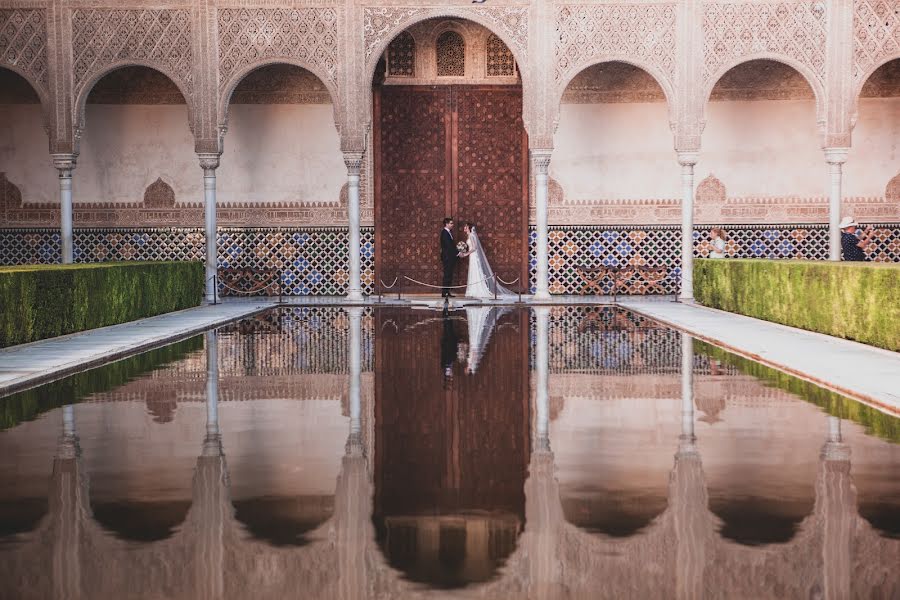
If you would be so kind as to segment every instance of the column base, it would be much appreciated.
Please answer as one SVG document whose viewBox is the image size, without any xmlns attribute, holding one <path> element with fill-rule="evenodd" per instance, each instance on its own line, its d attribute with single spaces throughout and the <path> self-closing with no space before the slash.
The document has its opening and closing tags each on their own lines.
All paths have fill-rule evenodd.
<svg viewBox="0 0 900 600">
<path fill-rule="evenodd" d="M 548 291 L 540 291 L 540 290 L 535 292 L 535 293 L 532 297 L 533 300 L 542 301 L 548 301 L 552 298 Z"/>
<path fill-rule="evenodd" d="M 361 290 L 349 290 L 345 298 L 349 302 L 362 302 L 365 300 L 365 296 L 362 294 Z"/>
<path fill-rule="evenodd" d="M 677 298 L 679 302 L 685 303 L 692 304 L 695 302 L 694 298 L 692 294 L 679 294 Z"/>
</svg>

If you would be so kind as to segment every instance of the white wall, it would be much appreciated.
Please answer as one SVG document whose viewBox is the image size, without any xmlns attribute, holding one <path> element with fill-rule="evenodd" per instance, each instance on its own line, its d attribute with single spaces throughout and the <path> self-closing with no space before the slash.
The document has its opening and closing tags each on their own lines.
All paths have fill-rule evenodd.
<svg viewBox="0 0 900 600">
<path fill-rule="evenodd" d="M 346 174 L 331 105 L 291 104 L 287 105 L 233 105 L 230 110 L 229 127 L 217 183 L 219 202 L 337 202 Z M 173 187 L 177 202 L 203 202 L 202 178 L 185 105 L 87 105 L 86 126 L 73 179 L 75 202 L 140 202 L 147 187 L 160 176 Z M 0 169 L 19 188 L 25 203 L 58 203 L 56 171 L 52 168 L 39 105 L 4 105 L 0 111 Z"/>
<path fill-rule="evenodd" d="M 680 197 L 680 177 L 665 103 L 563 104 L 550 173 L 564 188 L 566 200 L 661 199 Z M 815 106 L 813 100 L 711 101 L 706 110 L 707 121 L 702 138 L 702 149 L 696 169 L 697 183 L 711 173 L 724 182 L 729 197 L 825 197 L 827 193 L 827 170 L 815 121 Z M 861 99 L 851 153 L 845 168 L 844 197 L 882 197 L 887 182 L 900 171 L 900 98 Z"/>
<path fill-rule="evenodd" d="M 561 184 L 567 201 L 587 200 L 679 198 L 680 168 L 677 161 L 665 103 L 579 104 L 562 104 L 560 123 L 554 139 L 555 147 L 550 168 L 551 175 Z"/>
</svg>

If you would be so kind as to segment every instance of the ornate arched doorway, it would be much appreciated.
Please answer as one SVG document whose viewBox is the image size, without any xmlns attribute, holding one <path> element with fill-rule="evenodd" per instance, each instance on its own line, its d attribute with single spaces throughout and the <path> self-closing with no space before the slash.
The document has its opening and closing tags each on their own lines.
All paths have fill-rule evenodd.
<svg viewBox="0 0 900 600">
<path fill-rule="evenodd" d="M 514 58 L 503 42 L 484 27 L 465 21 L 432 19 L 410 27 L 392 41 L 376 72 L 374 94 L 374 184 L 377 276 L 388 284 L 399 276 L 405 291 L 434 292 L 405 278 L 432 284 L 440 283 L 439 234 L 443 217 L 450 216 L 457 221 L 456 238 L 462 239 L 462 221 L 478 223 L 481 241 L 497 275 L 505 280 L 527 281 L 528 247 L 528 146 L 522 116 L 522 90 Z M 456 283 L 465 282 L 466 264 L 461 260 L 456 271 Z"/>
</svg>

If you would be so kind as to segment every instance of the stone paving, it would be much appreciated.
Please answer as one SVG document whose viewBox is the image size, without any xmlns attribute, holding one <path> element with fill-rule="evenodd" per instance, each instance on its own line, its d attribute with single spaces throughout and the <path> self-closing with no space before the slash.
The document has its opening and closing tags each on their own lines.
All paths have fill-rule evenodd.
<svg viewBox="0 0 900 600">
<path fill-rule="evenodd" d="M 621 301 L 620 305 L 731 351 L 799 377 L 894 414 L 900 415 L 900 354 L 855 342 L 691 304 L 664 302 L 649 303 L 636 299 Z"/>
<path fill-rule="evenodd" d="M 694 305 L 673 302 L 671 297 L 620 297 L 618 304 L 714 344 L 895 414 L 900 414 L 900 354 L 849 341 Z M 274 298 L 230 299 L 218 305 L 205 306 L 133 322 L 36 342 L 0 350 L 0 394 L 9 393 L 179 339 L 218 325 L 253 314 L 277 304 Z M 383 297 L 381 304 L 441 308 L 444 302 L 437 296 L 408 296 L 400 299 Z M 288 305 L 350 305 L 341 297 L 306 297 L 286 299 Z M 610 304 L 609 297 L 555 296 L 547 304 Z M 465 298 L 453 298 L 450 305 L 455 309 L 473 303 Z M 374 296 L 367 305 L 378 305 Z M 525 304 L 534 305 L 530 298 L 525 297 Z"/>
</svg>

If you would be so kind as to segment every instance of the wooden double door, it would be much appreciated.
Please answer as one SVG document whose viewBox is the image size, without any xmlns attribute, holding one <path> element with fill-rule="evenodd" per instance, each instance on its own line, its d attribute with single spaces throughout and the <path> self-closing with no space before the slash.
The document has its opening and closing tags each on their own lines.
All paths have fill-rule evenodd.
<svg viewBox="0 0 900 600">
<path fill-rule="evenodd" d="M 405 292 L 436 292 L 436 290 L 408 282 L 403 276 L 439 286 L 441 278 L 439 235 L 444 217 L 451 216 L 456 221 L 455 238 L 463 239 L 462 222 L 475 222 L 483 248 L 497 275 L 507 281 L 519 278 L 519 283 L 527 283 L 528 247 L 528 146 L 522 119 L 522 95 L 521 86 L 446 86 L 383 86 L 376 89 L 374 97 L 375 225 L 375 275 L 389 285 L 399 275 Z M 456 283 L 465 283 L 468 260 L 457 263 Z"/>
</svg>

